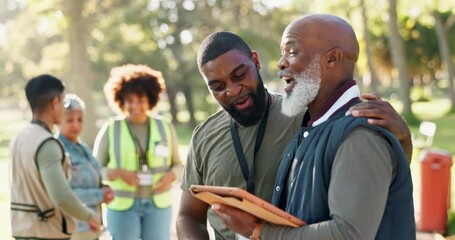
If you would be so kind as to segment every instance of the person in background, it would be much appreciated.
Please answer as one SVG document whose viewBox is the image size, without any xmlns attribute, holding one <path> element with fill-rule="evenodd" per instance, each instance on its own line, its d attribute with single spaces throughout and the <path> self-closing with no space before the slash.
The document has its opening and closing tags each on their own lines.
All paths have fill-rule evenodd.
<svg viewBox="0 0 455 240">
<path fill-rule="evenodd" d="M 303 113 L 291 117 L 285 116 L 282 112 L 283 95 L 270 92 L 266 90 L 260 74 L 261 63 L 257 52 L 252 50 L 240 36 L 230 32 L 215 32 L 207 37 L 199 47 L 197 62 L 199 70 L 212 95 L 223 109 L 209 117 L 194 130 L 190 145 L 181 188 L 182 194 L 177 222 L 177 232 L 179 239 L 208 239 L 207 217 L 214 231 L 216 239 L 233 239 L 242 237 L 229 230 L 208 204 L 192 196 L 189 190 L 191 184 L 239 187 L 253 193 L 268 202 L 272 201 L 275 179 L 282 155 L 291 138 L 300 128 L 303 117 Z M 386 102 L 377 99 L 371 95 L 364 95 L 372 101 L 357 104 L 350 110 L 354 116 L 367 116 L 371 124 L 377 124 L 391 130 L 402 140 L 404 145 L 411 145 L 410 131 L 402 117 Z"/>
<path fill-rule="evenodd" d="M 108 227 L 113 239 L 144 240 L 157 239 L 164 240 L 169 239 L 172 201 L 171 185 L 182 172 L 182 166 L 178 152 L 178 143 L 175 131 L 171 123 L 160 116 L 151 113 L 159 101 L 161 92 L 165 89 L 164 81 L 161 72 L 154 70 L 147 66 L 127 64 L 123 66 L 112 68 L 110 77 L 104 87 L 105 95 L 113 109 L 119 112 L 120 116 L 108 120 L 100 131 L 95 142 L 94 152 L 103 167 L 103 176 L 114 190 L 116 196 L 112 202 L 108 204 L 107 217 Z"/>
<path fill-rule="evenodd" d="M 360 239 L 364 240 L 381 239 L 387 240 L 391 239 L 410 240 L 416 239 L 416 233 L 412 193 L 413 189 L 408 159 L 399 141 L 389 130 L 369 124 L 366 118 L 356 118 L 345 115 L 346 109 L 359 102 L 360 90 L 353 79 L 355 66 L 359 55 L 359 44 L 354 31 L 347 21 L 337 16 L 325 14 L 311 14 L 299 18 L 290 23 L 283 32 L 281 44 L 281 57 L 278 62 L 279 76 L 286 84 L 286 95 L 282 105 L 284 114 L 291 117 L 305 112 L 303 123 L 299 130 L 290 142 L 284 154 L 278 170 L 272 199 L 272 203 L 308 224 L 295 228 L 277 225 L 262 221 L 253 216 L 238 209 L 218 204 L 211 206 L 227 226 L 244 236 L 257 240 L 296 239 L 328 240 L 333 239 Z"/>
<path fill-rule="evenodd" d="M 65 150 L 69 155 L 72 167 L 72 177 L 70 181 L 70 185 L 73 191 L 84 204 L 95 212 L 101 213 L 101 203 L 110 203 L 114 196 L 114 191 L 106 185 L 102 185 L 101 176 L 101 168 L 98 162 L 93 155 L 91 150 L 85 143 L 81 141 L 79 137 L 83 128 L 84 123 L 83 116 L 85 107 L 85 103 L 76 94 L 66 94 L 64 101 L 65 112 L 62 120 L 59 125 L 59 130 L 58 139 L 63 143 Z M 101 233 L 90 231 L 89 225 L 83 221 L 78 221 L 78 227 L 77 232 L 72 234 L 71 240 L 90 240 L 97 239 Z"/>
<path fill-rule="evenodd" d="M 51 130 L 55 124 L 60 124 L 64 111 L 64 85 L 60 80 L 50 75 L 39 75 L 29 80 L 25 88 L 25 93 L 33 114 L 33 120 L 22 129 L 10 142 L 10 178 L 11 200 L 11 221 L 12 237 L 19 239 L 70 239 L 70 235 L 76 231 L 77 226 L 76 219 L 87 222 L 91 231 L 97 232 L 100 228 L 100 215 L 84 205 L 72 191 L 68 181 L 70 173 L 70 161 L 65 154 L 63 146 L 53 135 Z"/>
</svg>

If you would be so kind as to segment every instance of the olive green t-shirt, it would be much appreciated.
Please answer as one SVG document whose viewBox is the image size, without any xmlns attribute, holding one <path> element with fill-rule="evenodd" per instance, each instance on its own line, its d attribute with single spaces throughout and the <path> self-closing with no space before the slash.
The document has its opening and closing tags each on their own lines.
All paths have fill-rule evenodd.
<svg viewBox="0 0 455 240">
<path fill-rule="evenodd" d="M 187 192 L 191 184 L 225 186 L 238 187 L 246 189 L 246 182 L 239 165 L 230 132 L 230 123 L 231 117 L 226 111 L 221 110 L 208 118 L 205 122 L 198 126 L 194 131 L 190 145 L 181 188 Z M 261 198 L 269 202 L 271 201 L 277 170 L 279 166 L 283 152 L 289 141 L 299 128 L 303 117 L 303 113 L 295 117 L 291 118 L 284 116 L 281 112 L 282 95 L 272 94 L 272 102 L 270 107 L 267 125 L 262 144 L 256 156 L 255 177 L 255 194 Z M 238 132 L 242 147 L 250 170 L 253 162 L 254 150 L 257 132 L 259 127 L 259 123 L 253 126 L 245 127 L 238 125 Z M 217 234 L 221 234 L 225 239 L 234 239 L 234 233 L 226 228 L 222 222 L 209 210 L 209 220 L 211 225 Z"/>
<path fill-rule="evenodd" d="M 94 212 L 83 204 L 73 192 L 63 170 L 61 160 L 63 156 L 62 148 L 58 145 L 57 141 L 48 141 L 43 144 L 36 154 L 36 160 L 43 183 L 53 203 L 57 205 L 60 209 L 69 215 L 83 221 L 89 221 L 91 218 Z"/>
</svg>

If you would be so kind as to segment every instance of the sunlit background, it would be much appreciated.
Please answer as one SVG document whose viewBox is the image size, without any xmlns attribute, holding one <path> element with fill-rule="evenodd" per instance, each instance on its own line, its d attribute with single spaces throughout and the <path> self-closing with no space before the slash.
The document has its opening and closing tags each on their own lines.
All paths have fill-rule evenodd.
<svg viewBox="0 0 455 240">
<path fill-rule="evenodd" d="M 0 231 L 0 239 L 10 239 L 9 222 L 8 154 L 7 149 L 10 139 L 30 118 L 30 112 L 23 90 L 26 81 L 37 74 L 50 73 L 64 80 L 69 92 L 74 92 L 86 101 L 87 107 L 85 119 L 86 123 L 83 139 L 92 145 L 101 123 L 114 114 L 107 106 L 102 89 L 112 67 L 128 63 L 145 64 L 162 71 L 166 81 L 167 90 L 157 110 L 173 121 L 177 128 L 181 144 L 182 159 L 185 159 L 186 149 L 194 126 L 219 109 L 200 77 L 196 63 L 196 55 L 200 42 L 211 32 L 223 30 L 232 31 L 243 37 L 252 48 L 258 51 L 262 64 L 261 73 L 268 89 L 282 93 L 282 84 L 277 77 L 277 61 L 280 55 L 279 45 L 282 31 L 289 22 L 303 14 L 316 12 L 336 14 L 348 20 L 354 27 L 361 46 L 361 54 L 356 71 L 356 79 L 363 92 L 375 91 L 382 97 L 390 101 L 409 123 L 414 136 L 418 136 L 418 126 L 423 119 L 436 122 L 437 128 L 432 147 L 442 149 L 453 155 L 455 151 L 455 92 L 454 88 L 455 36 L 455 0 L 323 0 L 319 1 L 299 0 L 173 0 L 64 0 L 0 0 Z M 416 207 L 417 212 L 420 196 L 420 165 L 418 160 L 420 149 L 415 148 L 411 166 L 414 178 Z M 174 187 L 178 202 L 178 186 Z"/>
</svg>

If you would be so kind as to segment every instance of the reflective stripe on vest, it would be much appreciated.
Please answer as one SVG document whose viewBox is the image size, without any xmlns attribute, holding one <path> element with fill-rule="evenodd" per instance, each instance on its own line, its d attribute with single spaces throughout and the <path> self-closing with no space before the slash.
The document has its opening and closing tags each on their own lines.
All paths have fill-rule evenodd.
<svg viewBox="0 0 455 240">
<path fill-rule="evenodd" d="M 120 143 L 121 136 L 120 127 L 120 121 L 115 121 L 114 124 L 114 146 L 115 160 L 116 158 L 117 168 L 121 169 L 120 168 L 122 167 L 121 162 L 121 157 L 120 150 L 121 152 Z"/>
<path fill-rule="evenodd" d="M 133 139 L 125 120 L 113 120 L 110 124 L 108 132 L 109 136 L 109 156 L 110 160 L 107 167 L 110 168 L 119 168 L 131 171 L 139 171 L 139 161 Z M 149 145 L 147 155 L 147 159 L 152 175 L 153 182 L 155 185 L 164 174 L 170 170 L 172 151 L 172 141 L 168 141 L 171 135 L 170 127 L 160 119 L 150 118 L 150 132 Z M 111 209 L 118 210 L 125 210 L 130 208 L 133 204 L 137 187 L 130 186 L 120 179 L 116 179 L 110 183 L 111 187 L 115 190 L 116 194 L 114 200 L 107 206 Z M 171 191 L 167 191 L 162 193 L 156 193 L 151 196 L 155 204 L 159 208 L 165 208 L 171 206 Z M 155 151 L 158 145 L 160 153 Z M 167 151 L 163 154 L 163 149 Z"/>
<path fill-rule="evenodd" d="M 55 215 L 54 213 L 55 209 L 53 208 L 52 208 L 45 210 L 41 210 L 38 206 L 29 204 L 23 204 L 19 203 L 11 202 L 11 205 L 10 210 L 15 211 L 19 211 L 35 213 L 40 221 L 47 221 L 47 219 Z"/>
</svg>

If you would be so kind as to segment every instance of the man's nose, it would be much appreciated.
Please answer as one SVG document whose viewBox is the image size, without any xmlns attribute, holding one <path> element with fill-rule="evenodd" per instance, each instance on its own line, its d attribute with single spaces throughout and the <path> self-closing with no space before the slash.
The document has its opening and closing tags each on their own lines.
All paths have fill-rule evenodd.
<svg viewBox="0 0 455 240">
<path fill-rule="evenodd" d="M 226 95 L 232 97 L 232 96 L 236 96 L 240 94 L 242 87 L 240 84 L 237 83 L 233 83 L 229 85 L 226 91 Z"/>
<path fill-rule="evenodd" d="M 282 70 L 288 67 L 289 64 L 287 60 L 284 55 L 282 56 L 281 56 L 277 64 L 278 69 Z"/>
</svg>

